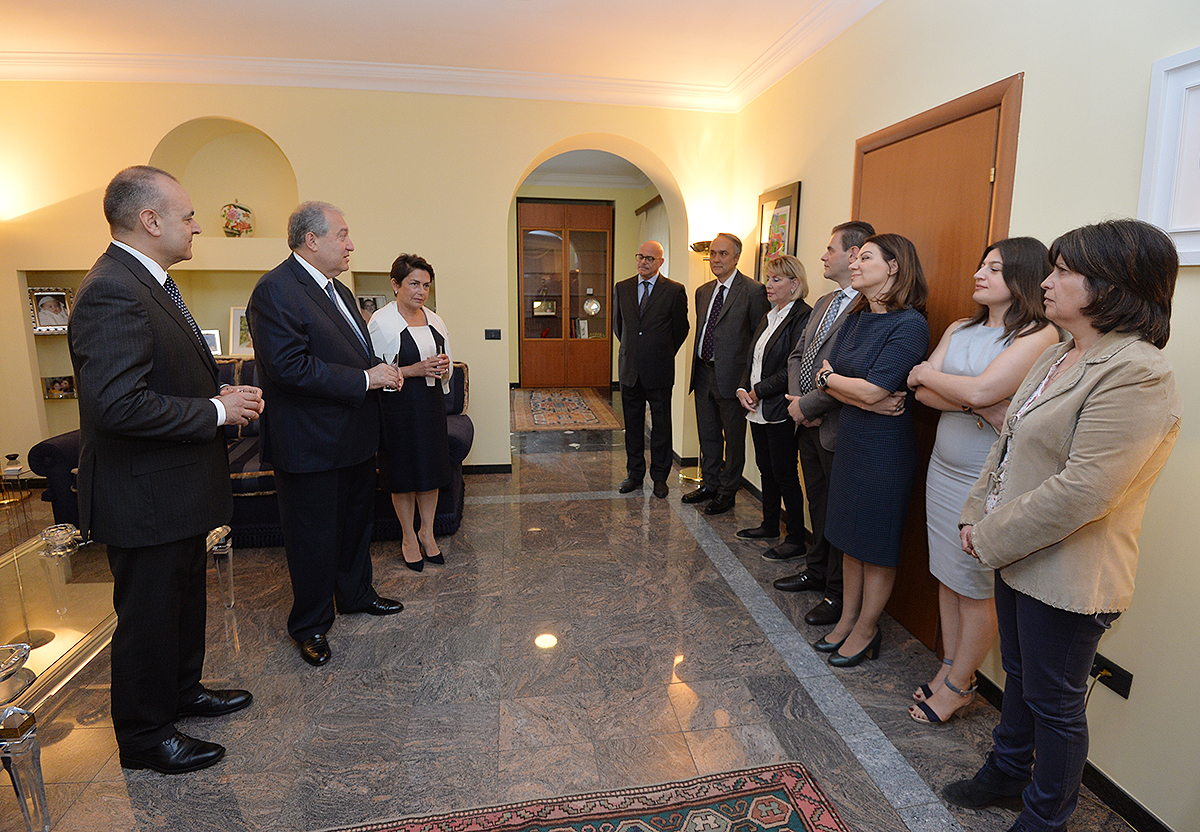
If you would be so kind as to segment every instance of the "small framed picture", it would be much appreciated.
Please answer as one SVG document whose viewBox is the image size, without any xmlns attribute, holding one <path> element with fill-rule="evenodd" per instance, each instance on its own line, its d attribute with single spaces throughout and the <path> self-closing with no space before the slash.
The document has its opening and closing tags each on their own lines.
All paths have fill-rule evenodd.
<svg viewBox="0 0 1200 832">
<path fill-rule="evenodd" d="M 201 330 L 205 342 L 214 356 L 221 355 L 221 340 L 219 330 Z"/>
<path fill-rule="evenodd" d="M 386 305 L 389 301 L 386 297 L 375 295 L 357 295 L 356 297 L 359 309 L 365 321 L 369 321 L 374 312 Z"/>
<path fill-rule="evenodd" d="M 70 311 L 71 289 L 63 287 L 35 287 L 29 289 L 30 311 L 34 334 L 66 333 Z"/>
<path fill-rule="evenodd" d="M 54 399 L 77 398 L 75 384 L 75 380 L 73 376 L 64 376 L 62 377 L 43 377 L 42 380 L 45 399 Z"/>
<path fill-rule="evenodd" d="M 252 356 L 254 352 L 251 336 L 246 315 L 246 307 L 231 307 L 230 314 L 230 344 L 229 355 L 243 355 Z"/>
</svg>

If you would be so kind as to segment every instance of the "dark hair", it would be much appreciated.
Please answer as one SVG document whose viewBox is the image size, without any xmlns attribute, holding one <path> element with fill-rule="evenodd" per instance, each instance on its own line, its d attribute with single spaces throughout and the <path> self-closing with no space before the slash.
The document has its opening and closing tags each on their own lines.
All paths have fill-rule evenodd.
<svg viewBox="0 0 1200 832">
<path fill-rule="evenodd" d="M 1092 300 L 1081 312 L 1099 332 L 1134 332 L 1160 349 L 1166 345 L 1170 332 L 1171 303 L 1179 268 L 1178 254 L 1170 237 L 1159 228 L 1140 220 L 1119 219 L 1086 226 L 1070 231 L 1056 239 L 1050 247 L 1050 261 L 1056 264 L 1060 257 L 1068 269 L 1084 276 Z"/>
<path fill-rule="evenodd" d="M 161 211 L 163 197 L 157 181 L 160 176 L 178 182 L 170 173 L 155 167 L 140 165 L 126 168 L 115 175 L 106 188 L 103 199 L 104 215 L 112 230 L 134 231 L 138 224 L 138 215 L 146 206 Z"/>
<path fill-rule="evenodd" d="M 714 241 L 718 237 L 724 237 L 731 241 L 734 247 L 736 256 L 740 257 L 743 249 L 743 245 L 741 239 L 737 236 L 728 232 L 720 232 L 714 237 Z"/>
<path fill-rule="evenodd" d="M 431 265 L 423 258 L 413 254 L 403 253 L 396 258 L 392 266 L 390 274 L 392 280 L 399 284 L 412 272 L 416 270 L 423 270 L 427 272 L 432 283 L 434 279 L 434 271 Z"/>
<path fill-rule="evenodd" d="M 1050 268 L 1049 254 L 1043 243 L 1033 237 L 1017 237 L 998 241 L 988 246 L 979 260 L 981 266 L 989 253 L 996 249 L 1003 263 L 1002 275 L 1011 296 L 1011 302 L 1004 316 L 1004 339 L 1010 343 L 1017 337 L 1039 331 L 1050 323 L 1045 314 L 1041 284 Z M 980 309 L 967 325 L 985 325 L 990 315 L 987 306 L 980 305 Z"/>
<path fill-rule="evenodd" d="M 290 250 L 295 251 L 299 249 L 304 245 L 306 236 L 310 231 L 317 237 L 324 237 L 329 231 L 329 223 L 327 215 L 327 211 L 339 214 L 343 214 L 338 208 L 326 202 L 308 201 L 298 206 L 289 217 L 288 224 L 288 245 Z"/>
<path fill-rule="evenodd" d="M 861 247 L 866 240 L 875 234 L 875 229 L 869 222 L 854 220 L 837 225 L 832 229 L 831 234 L 841 233 L 841 242 L 843 251 L 847 251 L 851 248 Z"/>
<path fill-rule="evenodd" d="M 880 248 L 886 262 L 896 262 L 897 269 L 892 288 L 876 298 L 883 302 L 888 312 L 912 307 L 924 314 L 928 291 L 928 285 L 915 246 L 905 237 L 895 234 L 880 234 L 868 237 L 863 244 L 874 243 Z M 869 308 L 869 302 L 865 295 L 861 295 L 851 311 L 856 312 Z"/>
</svg>

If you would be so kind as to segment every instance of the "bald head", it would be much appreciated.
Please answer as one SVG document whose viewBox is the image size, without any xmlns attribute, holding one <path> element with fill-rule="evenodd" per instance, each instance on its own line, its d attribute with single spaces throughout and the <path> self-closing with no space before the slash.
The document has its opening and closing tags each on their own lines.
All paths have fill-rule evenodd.
<svg viewBox="0 0 1200 832">
<path fill-rule="evenodd" d="M 656 241 L 651 240 L 644 243 L 640 246 L 637 255 L 637 269 L 640 279 L 646 280 L 655 276 L 662 265 L 664 252 L 662 245 Z"/>
</svg>

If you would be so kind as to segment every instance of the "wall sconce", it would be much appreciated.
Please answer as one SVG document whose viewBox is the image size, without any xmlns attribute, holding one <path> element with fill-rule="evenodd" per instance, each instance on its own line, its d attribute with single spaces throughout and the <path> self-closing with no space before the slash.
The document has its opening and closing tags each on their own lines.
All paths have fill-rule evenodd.
<svg viewBox="0 0 1200 832">
<path fill-rule="evenodd" d="M 710 250 L 711 240 L 701 241 L 693 242 L 690 247 L 692 251 L 703 254 L 708 254 Z"/>
</svg>

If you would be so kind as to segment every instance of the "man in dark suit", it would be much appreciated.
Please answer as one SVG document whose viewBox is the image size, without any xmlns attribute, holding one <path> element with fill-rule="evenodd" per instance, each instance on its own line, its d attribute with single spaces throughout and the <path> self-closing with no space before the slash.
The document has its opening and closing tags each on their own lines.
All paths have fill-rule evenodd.
<svg viewBox="0 0 1200 832">
<path fill-rule="evenodd" d="M 668 493 L 666 480 L 671 468 L 672 440 L 671 417 L 671 396 L 675 373 L 675 356 L 689 332 L 685 286 L 658 273 L 663 261 L 663 248 L 657 241 L 646 241 L 636 254 L 638 275 L 616 284 L 613 329 L 619 341 L 618 370 L 624 416 L 627 459 L 627 476 L 618 489 L 623 495 L 641 487 L 646 470 L 644 451 L 645 412 L 648 403 L 651 416 L 650 472 L 654 497 L 665 498 Z"/>
<path fill-rule="evenodd" d="M 388 615 L 401 611 L 401 603 L 378 596 L 373 588 L 369 544 L 373 523 L 376 455 L 380 432 L 379 388 L 400 388 L 399 370 L 373 356 L 367 329 L 350 290 L 335 278 L 347 269 L 353 246 L 343 214 L 328 203 L 308 202 L 299 206 L 288 221 L 288 242 L 293 254 L 257 282 L 246 310 L 267 410 L 262 426 L 263 460 L 273 465 L 294 601 L 288 620 L 288 632 L 299 645 L 302 658 L 314 667 L 326 664 L 332 655 L 326 636 L 337 612 Z"/>
<path fill-rule="evenodd" d="M 105 543 L 113 578 L 117 624 L 111 643 L 111 711 L 122 767 L 176 774 L 214 765 L 225 753 L 224 747 L 179 733 L 173 724 L 178 717 L 223 715 L 249 706 L 252 696 L 245 690 L 208 690 L 200 684 L 205 645 L 206 534 L 231 520 L 232 506 L 224 424 L 245 425 L 262 412 L 261 390 L 249 386 L 219 388 L 217 366 L 166 268 L 191 257 L 192 237 L 200 232 L 188 194 L 169 173 L 143 165 L 121 171 L 107 186 L 103 205 L 114 241 L 83 279 L 69 323 L 68 342 L 78 386 L 81 439 L 78 481 L 81 532 L 95 541 Z"/>
<path fill-rule="evenodd" d="M 690 389 L 694 393 L 701 458 L 702 486 L 682 497 L 682 502 L 695 504 L 708 501 L 704 512 L 710 516 L 723 513 L 734 507 L 734 496 L 740 487 L 745 457 L 746 413 L 736 394 L 747 364 L 754 331 L 770 307 L 764 286 L 740 273 L 736 268 L 743 247 L 740 239 L 730 233 L 721 233 L 710 243 L 709 264 L 715 279 L 700 286 L 695 294 L 697 325 Z"/>
<path fill-rule="evenodd" d="M 868 222 L 852 221 L 835 226 L 824 256 L 824 276 L 838 284 L 838 289 L 817 300 L 801 338 L 789 358 L 789 413 L 798 425 L 797 441 L 813 532 L 813 544 L 806 557 L 806 567 L 800 573 L 775 580 L 773 586 L 783 591 L 824 591 L 823 600 L 806 614 L 805 621 L 812 625 L 826 625 L 838 622 L 842 609 L 842 552 L 829 544 L 824 535 L 829 479 L 832 468 L 841 403 L 814 385 L 815 373 L 832 353 L 836 337 L 859 293 L 850 286 L 850 264 L 856 259 L 861 245 L 876 232 Z"/>
</svg>

